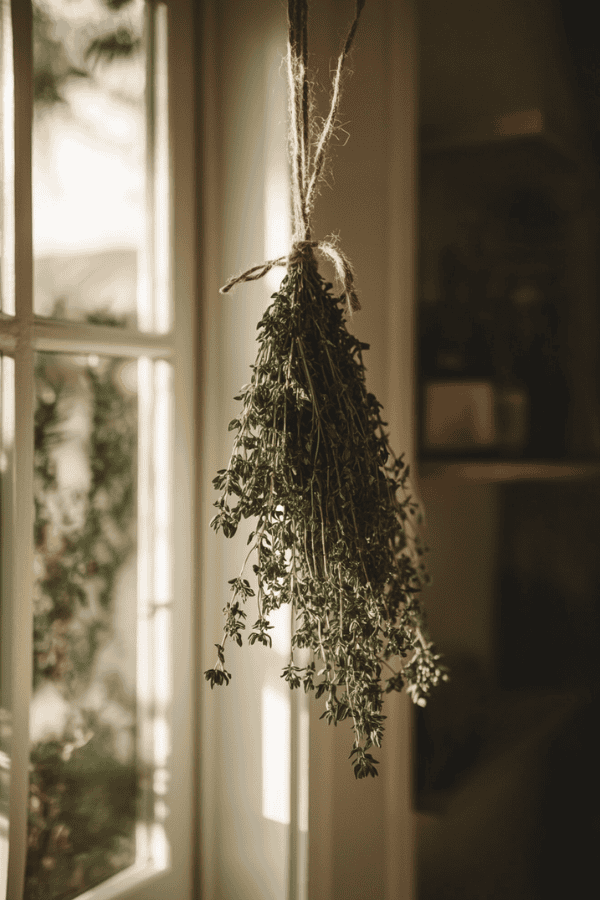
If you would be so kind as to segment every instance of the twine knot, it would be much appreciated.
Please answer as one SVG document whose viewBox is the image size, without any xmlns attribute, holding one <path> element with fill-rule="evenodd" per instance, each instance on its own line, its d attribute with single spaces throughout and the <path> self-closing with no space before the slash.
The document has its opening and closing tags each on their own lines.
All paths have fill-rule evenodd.
<svg viewBox="0 0 600 900">
<path fill-rule="evenodd" d="M 314 241 L 302 240 L 304 241 L 295 241 L 291 251 L 287 258 L 287 265 L 290 266 L 299 262 L 310 262 L 314 261 L 313 248 L 318 248 L 318 242 Z"/>
<path fill-rule="evenodd" d="M 317 242 L 310 240 L 310 216 L 326 156 L 327 147 L 334 130 L 341 89 L 341 76 L 346 57 L 351 47 L 365 0 L 356 0 L 356 14 L 337 64 L 329 113 L 321 131 L 312 159 L 310 155 L 309 137 L 311 133 L 309 83 L 307 68 L 307 38 L 308 0 L 288 0 L 288 67 L 290 122 L 289 144 L 292 167 L 292 189 L 294 232 L 294 241 L 289 254 L 253 267 L 229 279 L 219 292 L 224 295 L 238 284 L 263 278 L 274 266 L 292 266 L 303 261 L 314 261 L 313 250 L 318 250 L 333 263 L 338 278 L 344 287 L 344 292 L 349 314 L 361 308 L 354 287 L 354 273 L 349 259 L 339 248 L 336 237 Z"/>
<path fill-rule="evenodd" d="M 220 294 L 228 294 L 237 284 L 257 280 L 263 277 L 275 266 L 285 266 L 289 269 L 293 265 L 302 262 L 314 262 L 313 248 L 318 250 L 333 263 L 338 279 L 344 287 L 344 295 L 349 313 L 357 311 L 361 308 L 354 286 L 354 272 L 349 259 L 339 248 L 334 238 L 324 241 L 295 241 L 290 254 L 255 266 L 236 276 L 231 277 L 220 290 Z"/>
</svg>

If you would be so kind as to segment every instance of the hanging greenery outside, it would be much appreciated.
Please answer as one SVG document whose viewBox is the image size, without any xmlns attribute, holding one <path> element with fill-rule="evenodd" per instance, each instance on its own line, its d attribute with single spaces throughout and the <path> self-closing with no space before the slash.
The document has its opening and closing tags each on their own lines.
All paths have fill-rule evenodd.
<svg viewBox="0 0 600 900">
<path fill-rule="evenodd" d="M 274 265 L 287 265 L 287 274 L 258 326 L 258 351 L 250 382 L 237 397 L 242 409 L 228 427 L 235 435 L 230 462 L 213 481 L 221 494 L 211 526 L 232 538 L 243 518 L 255 518 L 246 562 L 238 576 L 230 579 L 231 597 L 225 608 L 224 638 L 217 646 L 217 664 L 204 673 L 211 686 L 229 683 L 231 676 L 225 667 L 225 645 L 228 638 L 241 645 L 247 617 L 246 601 L 257 602 L 257 613 L 248 640 L 271 646 L 269 613 L 286 603 L 291 605 L 293 629 L 289 662 L 282 675 L 289 685 L 326 698 L 323 718 L 334 725 L 350 716 L 355 738 L 351 753 L 356 778 L 379 774 L 370 748 L 380 747 L 384 728 L 383 695 L 406 687 L 414 702 L 423 706 L 432 687 L 448 676 L 425 632 L 418 594 L 426 579 L 418 530 L 418 506 L 409 494 L 409 466 L 392 452 L 377 398 L 367 391 L 362 352 L 368 348 L 346 329 L 344 303 L 352 310 L 359 308 L 350 263 L 334 243 L 311 241 L 310 214 L 339 103 L 341 74 L 365 0 L 357 0 L 355 18 L 338 61 L 329 115 L 311 156 L 310 138 L 314 127 L 307 70 L 307 0 L 289 0 L 289 65 L 294 244 L 289 257 L 270 261 L 228 281 L 222 293 L 243 281 L 258 279 Z M 331 258 L 344 282 L 345 294 L 336 298 L 317 271 L 314 248 Z M 313 652 L 306 666 L 295 665 L 294 651 L 303 647 Z M 252 556 L 258 586 L 255 592 L 244 572 Z"/>
<path fill-rule="evenodd" d="M 74 357 L 39 352 L 36 359 L 34 539 L 35 546 L 33 694 L 50 684 L 70 711 L 62 725 L 59 713 L 48 734 L 31 742 L 24 900 L 70 900 L 131 865 L 135 859 L 135 832 L 142 779 L 152 775 L 134 753 L 136 702 L 116 672 L 98 673 L 98 655 L 114 638 L 114 609 L 119 572 L 136 551 L 135 463 L 137 451 L 137 397 L 122 388 L 121 373 L 126 360 L 102 357 L 87 365 Z M 65 490 L 57 470 L 57 450 L 71 442 L 88 415 L 90 433 L 78 439 L 91 466 L 87 489 Z M 101 312 L 87 317 L 88 322 L 118 326 L 124 323 Z M 99 708 L 82 703 L 82 698 L 93 687 L 104 697 Z"/>
</svg>

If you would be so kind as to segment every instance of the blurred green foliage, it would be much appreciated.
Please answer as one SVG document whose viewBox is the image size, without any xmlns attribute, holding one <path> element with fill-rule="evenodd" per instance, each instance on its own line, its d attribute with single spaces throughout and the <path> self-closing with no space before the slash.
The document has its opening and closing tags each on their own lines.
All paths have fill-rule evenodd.
<svg viewBox="0 0 600 900">
<path fill-rule="evenodd" d="M 142 43 L 142 34 L 128 10 L 134 0 L 96 0 L 98 15 L 92 22 L 83 18 L 76 24 L 69 24 L 53 15 L 44 0 L 34 0 L 33 5 L 34 102 L 37 108 L 51 108 L 65 101 L 64 90 L 67 83 L 74 78 L 92 78 L 96 67 L 103 62 L 110 63 L 116 58 L 128 57 L 140 51 Z"/>
<path fill-rule="evenodd" d="M 101 679 L 106 703 L 118 711 L 116 724 L 108 723 L 100 710 L 81 709 L 77 699 L 98 677 L 95 664 L 99 652 L 113 636 L 111 623 L 117 574 L 135 549 L 135 477 L 137 442 L 136 398 L 119 381 L 123 359 L 104 358 L 84 367 L 52 354 L 39 353 L 36 368 L 37 403 L 35 417 L 35 521 L 36 578 L 34 601 L 34 691 L 50 683 L 71 707 L 71 714 L 62 734 L 36 741 L 31 750 L 27 865 L 25 900 L 64 900 L 74 897 L 131 864 L 135 854 L 134 835 L 141 775 L 135 753 L 135 697 L 129 696 L 118 674 Z M 76 404 L 87 403 L 91 429 L 85 444 L 91 472 L 86 498 L 75 496 L 69 506 L 69 496 L 58 508 L 52 499 L 61 489 L 56 470 L 56 449 L 69 438 L 69 421 Z"/>
</svg>

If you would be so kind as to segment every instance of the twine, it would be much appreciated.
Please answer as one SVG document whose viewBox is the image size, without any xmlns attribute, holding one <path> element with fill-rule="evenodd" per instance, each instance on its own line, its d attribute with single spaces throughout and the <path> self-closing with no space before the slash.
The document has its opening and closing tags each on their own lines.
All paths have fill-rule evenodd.
<svg viewBox="0 0 600 900">
<path fill-rule="evenodd" d="M 225 295 L 238 284 L 261 279 L 275 266 L 290 266 L 303 260 L 314 261 L 313 250 L 318 250 L 333 263 L 337 276 L 342 283 L 349 313 L 361 308 L 354 287 L 354 273 L 349 259 L 339 248 L 335 238 L 319 241 L 311 240 L 310 220 L 319 182 L 327 156 L 327 150 L 334 131 L 341 93 L 341 78 L 347 55 L 351 48 L 365 0 L 356 0 L 356 13 L 338 61 L 334 77 L 330 108 L 311 160 L 310 139 L 312 121 L 307 60 L 307 40 L 308 0 L 288 0 L 288 67 L 290 130 L 289 139 L 292 171 L 293 244 L 289 254 L 253 267 L 229 279 L 219 292 Z"/>
</svg>

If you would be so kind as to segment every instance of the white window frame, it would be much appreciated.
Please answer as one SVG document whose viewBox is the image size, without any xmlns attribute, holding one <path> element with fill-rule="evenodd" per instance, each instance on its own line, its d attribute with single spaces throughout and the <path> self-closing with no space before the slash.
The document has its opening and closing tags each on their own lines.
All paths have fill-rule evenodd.
<svg viewBox="0 0 600 900">
<path fill-rule="evenodd" d="M 167 20 L 169 107 L 171 277 L 170 282 L 174 323 L 170 333 L 162 334 L 43 319 L 33 315 L 32 242 L 32 25 L 30 0 L 12 0 L 14 60 L 15 254 L 15 317 L 0 314 L 0 351 L 15 358 L 15 423 L 14 506 L 11 578 L 12 607 L 5 613 L 5 627 L 10 628 L 11 714 L 8 900 L 22 900 L 26 850 L 29 744 L 29 710 L 32 676 L 33 482 L 34 353 L 41 350 L 169 360 L 173 370 L 172 506 L 173 512 L 171 694 L 173 698 L 170 713 L 171 752 L 169 766 L 172 775 L 167 802 L 170 812 L 165 824 L 170 850 L 170 867 L 165 871 L 144 871 L 133 878 L 125 872 L 81 896 L 93 900 L 116 897 L 132 900 L 154 900 L 168 895 L 184 900 L 192 897 L 195 874 L 195 780 L 196 680 L 194 643 L 197 579 L 196 502 L 196 295 L 195 152 L 194 0 L 168 0 Z"/>
</svg>

